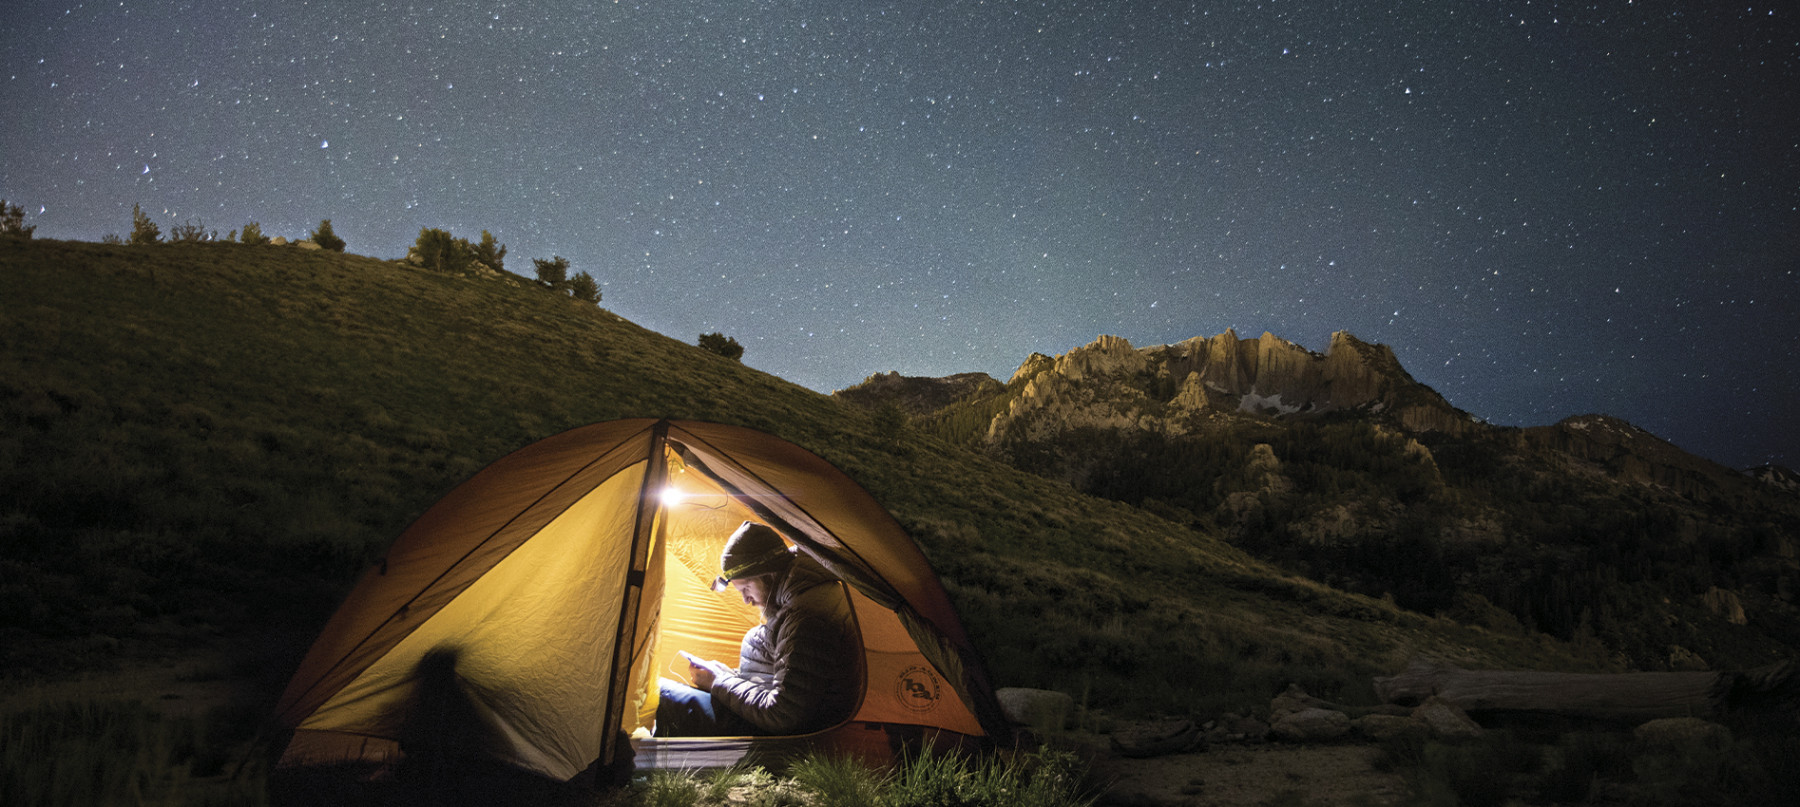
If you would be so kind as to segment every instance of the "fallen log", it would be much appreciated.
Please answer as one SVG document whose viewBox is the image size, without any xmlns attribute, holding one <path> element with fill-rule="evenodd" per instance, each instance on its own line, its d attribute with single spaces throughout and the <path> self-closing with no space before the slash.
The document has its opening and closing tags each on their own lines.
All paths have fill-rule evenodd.
<svg viewBox="0 0 1800 807">
<path fill-rule="evenodd" d="M 1742 672 L 1659 672 L 1595 674 L 1466 669 L 1417 659 L 1398 675 L 1374 679 L 1375 692 L 1387 703 L 1416 704 L 1434 695 L 1470 713 L 1529 712 L 1634 724 L 1666 717 L 1695 717 L 1717 721 L 1733 713 L 1777 711 L 1800 716 L 1800 666 L 1790 661 Z"/>
</svg>

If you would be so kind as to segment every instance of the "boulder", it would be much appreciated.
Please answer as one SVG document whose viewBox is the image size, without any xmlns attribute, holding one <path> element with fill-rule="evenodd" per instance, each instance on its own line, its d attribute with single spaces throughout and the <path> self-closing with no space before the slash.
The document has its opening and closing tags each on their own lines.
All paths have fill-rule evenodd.
<svg viewBox="0 0 1800 807">
<path fill-rule="evenodd" d="M 1307 708 L 1285 714 L 1276 719 L 1271 728 L 1271 734 L 1277 738 L 1291 742 L 1323 742 L 1341 739 L 1351 732 L 1351 720 L 1345 713 L 1319 708 Z"/>
<path fill-rule="evenodd" d="M 1204 741 L 1209 745 L 1235 743 L 1261 743 L 1267 740 L 1270 730 L 1269 724 L 1251 717 L 1241 716 L 1234 713 L 1226 713 L 1216 720 L 1207 722 L 1202 728 Z"/>
<path fill-rule="evenodd" d="M 1412 711 L 1412 719 L 1421 721 L 1434 736 L 1445 739 L 1467 739 L 1477 737 L 1483 733 L 1483 729 L 1459 707 L 1451 702 L 1436 696 L 1428 698 Z"/>
<path fill-rule="evenodd" d="M 1189 719 L 1168 719 L 1127 725 L 1115 730 L 1111 739 L 1112 748 L 1123 757 L 1143 758 L 1192 751 L 1203 747 L 1203 741 L 1199 727 Z"/>
<path fill-rule="evenodd" d="M 1668 645 L 1668 658 L 1670 670 L 1680 672 L 1707 671 L 1710 667 L 1703 658 L 1684 647 L 1679 645 Z"/>
<path fill-rule="evenodd" d="M 1270 709 L 1270 718 L 1272 722 L 1278 722 L 1287 715 L 1310 709 L 1323 708 L 1296 685 L 1290 685 L 1288 689 L 1271 700 Z"/>
<path fill-rule="evenodd" d="M 1006 717 L 1014 724 L 1028 727 L 1037 732 L 1045 734 L 1060 732 L 1065 728 L 1068 717 L 1074 709 L 1073 698 L 1066 693 L 1050 690 L 1015 687 L 998 688 L 995 694 Z"/>
<path fill-rule="evenodd" d="M 320 250 L 322 247 L 317 243 L 311 240 L 302 240 L 293 243 L 294 246 L 307 250 Z"/>
</svg>

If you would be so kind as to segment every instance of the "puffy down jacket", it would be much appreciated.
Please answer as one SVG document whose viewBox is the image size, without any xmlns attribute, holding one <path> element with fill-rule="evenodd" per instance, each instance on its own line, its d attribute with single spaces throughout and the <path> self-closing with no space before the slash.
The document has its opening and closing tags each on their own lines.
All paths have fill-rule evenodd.
<svg viewBox="0 0 1800 807">
<path fill-rule="evenodd" d="M 833 577 L 807 555 L 799 555 L 784 578 L 773 589 L 766 623 L 748 631 L 742 644 L 738 671 L 715 680 L 711 691 L 715 702 L 752 724 L 760 733 L 776 735 L 802 734 L 827 728 L 848 718 L 856 705 L 861 679 L 860 641 L 845 593 Z"/>
</svg>

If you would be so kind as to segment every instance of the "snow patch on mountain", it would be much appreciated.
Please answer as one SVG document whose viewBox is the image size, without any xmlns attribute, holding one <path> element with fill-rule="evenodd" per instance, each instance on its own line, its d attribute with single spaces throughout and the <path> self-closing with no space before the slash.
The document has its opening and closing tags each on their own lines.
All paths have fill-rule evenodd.
<svg viewBox="0 0 1800 807">
<path fill-rule="evenodd" d="M 1239 406 L 1237 411 L 1252 413 L 1262 413 L 1272 409 L 1282 414 L 1293 414 L 1301 411 L 1303 407 L 1299 405 L 1283 404 L 1281 392 L 1271 396 L 1262 396 L 1253 391 L 1242 396 Z"/>
</svg>

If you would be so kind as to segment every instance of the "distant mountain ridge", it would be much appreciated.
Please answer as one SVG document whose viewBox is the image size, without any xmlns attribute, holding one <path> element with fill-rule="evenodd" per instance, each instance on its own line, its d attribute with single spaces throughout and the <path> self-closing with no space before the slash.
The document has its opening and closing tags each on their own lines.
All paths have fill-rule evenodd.
<svg viewBox="0 0 1800 807">
<path fill-rule="evenodd" d="M 1003 390 L 1002 385 L 986 373 L 964 373 L 941 378 L 909 377 L 892 372 L 871 376 L 855 387 L 837 392 L 834 397 L 872 410 L 891 402 L 910 415 L 921 415 L 936 411 L 968 397 L 985 394 L 995 394 Z"/>
<path fill-rule="evenodd" d="M 1588 414 L 1527 428 L 1494 426 L 1456 407 L 1405 371 L 1391 349 L 1338 331 L 1322 354 L 1267 333 L 1248 340 L 1226 332 L 1143 349 L 1106 335 L 1058 356 L 1032 353 L 1004 384 L 979 373 L 934 380 L 880 373 L 834 397 L 869 408 L 899 407 L 917 428 L 1091 494 L 1117 499 L 1205 532 L 1218 532 L 1236 545 L 1316 579 L 1369 596 L 1395 596 L 1403 607 L 1480 623 L 1522 625 L 1567 639 L 1591 633 L 1642 669 L 1671 669 L 1732 659 L 1766 659 L 1774 646 L 1800 647 L 1800 477 L 1782 467 L 1740 472 L 1701 458 L 1616 417 Z"/>
<path fill-rule="evenodd" d="M 1019 439 L 1031 440 L 1077 428 L 1124 428 L 1178 435 L 1203 428 L 1205 422 L 1237 415 L 1272 416 L 1359 412 L 1408 433 L 1439 433 L 1455 436 L 1500 432 L 1602 467 L 1620 480 L 1663 486 L 1689 495 L 1732 476 L 1747 476 L 1683 450 L 1619 418 L 1598 414 L 1575 415 L 1551 425 L 1502 430 L 1457 407 L 1407 373 L 1388 345 L 1364 342 L 1346 331 L 1336 331 L 1323 355 L 1267 332 L 1252 340 L 1230 329 L 1211 337 L 1195 337 L 1178 343 L 1137 348 L 1124 338 L 1108 335 L 1056 357 L 1033 352 L 1004 385 L 984 373 L 964 373 L 942 378 L 906 377 L 894 372 L 873 375 L 833 396 L 871 409 L 892 402 L 912 416 L 930 416 L 956 403 L 1004 398 L 1007 406 L 987 423 L 984 442 L 993 445 Z M 1777 465 L 1754 478 L 1800 493 L 1800 475 Z"/>
</svg>

